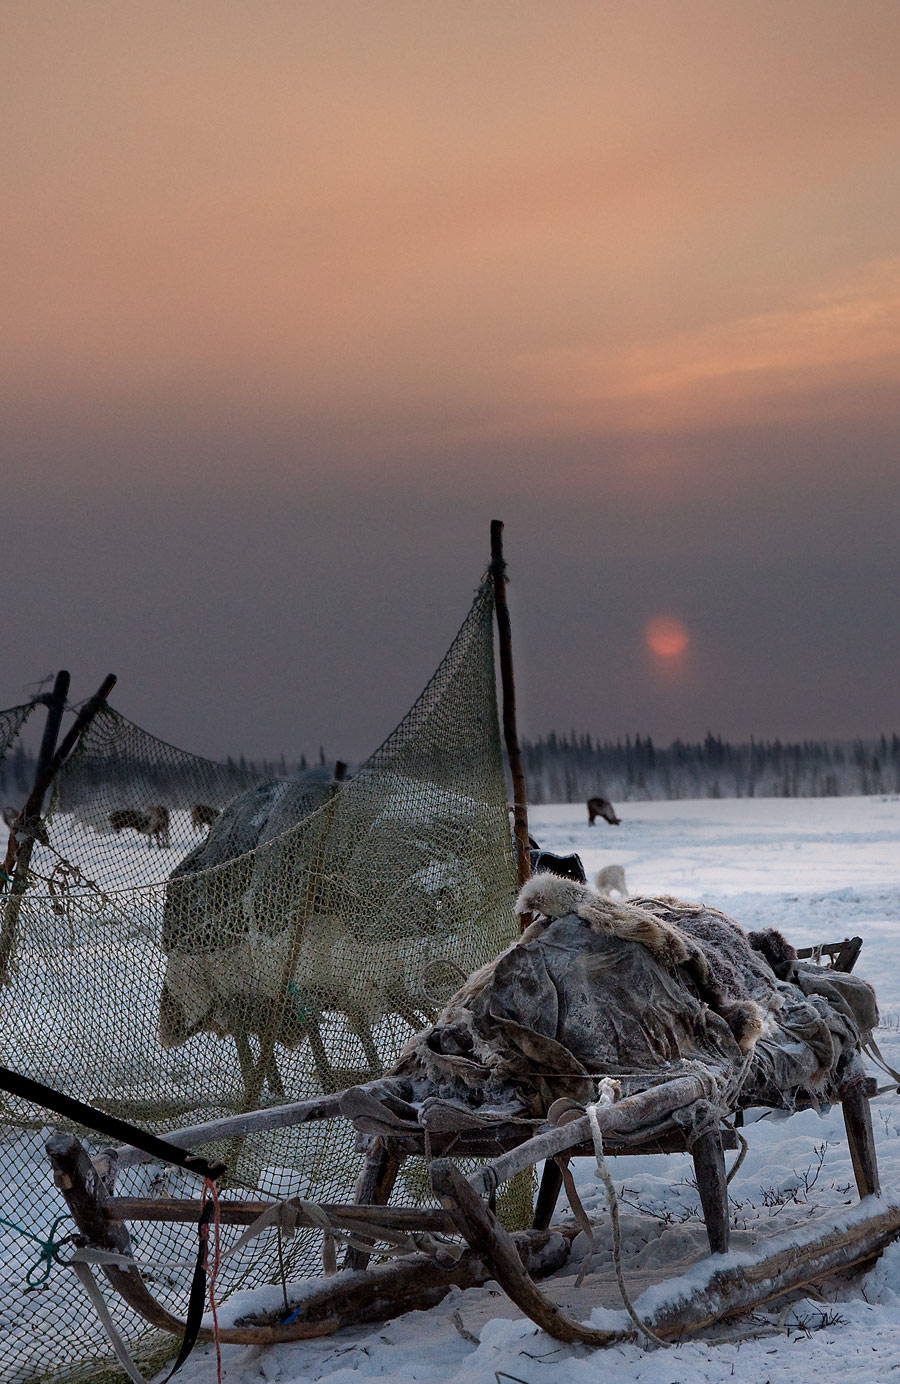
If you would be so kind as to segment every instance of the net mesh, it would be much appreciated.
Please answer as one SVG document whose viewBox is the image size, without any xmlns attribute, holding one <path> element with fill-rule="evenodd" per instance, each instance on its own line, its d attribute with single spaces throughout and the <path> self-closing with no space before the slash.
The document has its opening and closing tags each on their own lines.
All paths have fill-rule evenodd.
<svg viewBox="0 0 900 1384">
<path fill-rule="evenodd" d="M 0 764 L 4 760 L 8 752 L 17 739 L 22 728 L 34 709 L 34 702 L 29 702 L 0 711 Z"/>
<path fill-rule="evenodd" d="M 247 1109 L 343 1088 L 378 1075 L 460 982 L 515 937 L 515 874 L 496 708 L 491 589 L 485 584 L 432 681 L 391 736 L 351 779 L 337 786 L 323 771 L 293 780 L 269 780 L 176 751 L 107 709 L 100 713 L 59 783 L 47 823 L 48 843 L 34 842 L 31 886 L 19 901 L 14 954 L 0 1020 L 3 1063 L 158 1133 Z M 68 1270 L 54 1264 L 41 1291 L 28 1291 L 25 1281 L 64 1206 L 51 1184 L 42 1138 L 60 1119 L 8 1096 L 0 1113 L 0 1215 L 0 1377 L 16 1384 L 53 1377 L 101 1380 L 109 1366 L 109 1345 Z M 349 1123 L 335 1120 L 233 1140 L 207 1149 L 230 1165 L 224 1195 L 350 1200 L 361 1162 Z M 142 1223 L 135 1228 L 136 1257 L 151 1266 L 152 1292 L 183 1317 L 197 1232 L 189 1224 Z M 278 1245 L 271 1231 L 225 1261 L 219 1293 L 278 1279 Z M 119 1178 L 119 1195 L 197 1195 L 197 1180 L 174 1169 L 141 1164 Z M 321 1235 L 303 1231 L 285 1246 L 286 1271 L 293 1279 L 321 1271 Z M 112 1315 L 140 1358 L 162 1341 L 110 1291 Z M 393 1199 L 407 1204 L 427 1197 L 425 1169 L 412 1158 L 403 1165 Z"/>
</svg>

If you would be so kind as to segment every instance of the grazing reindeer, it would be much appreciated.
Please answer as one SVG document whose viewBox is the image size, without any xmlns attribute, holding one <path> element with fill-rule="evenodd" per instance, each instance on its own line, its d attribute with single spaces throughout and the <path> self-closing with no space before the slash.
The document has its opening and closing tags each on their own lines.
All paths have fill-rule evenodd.
<svg viewBox="0 0 900 1384">
<path fill-rule="evenodd" d="M 143 834 L 149 834 L 150 824 L 150 819 L 147 813 L 137 809 L 124 808 L 115 810 L 109 814 L 109 823 L 112 830 L 117 836 L 122 830 L 131 829 Z"/>
<path fill-rule="evenodd" d="M 621 819 L 618 818 L 612 805 L 609 801 L 601 797 L 592 797 L 587 801 L 588 819 L 588 825 L 593 826 L 597 817 L 601 817 L 612 825 L 619 825 Z"/>
<path fill-rule="evenodd" d="M 191 825 L 195 831 L 202 831 L 204 827 L 211 827 L 220 814 L 219 810 L 202 803 L 195 803 L 190 810 Z"/>
<path fill-rule="evenodd" d="M 147 815 L 149 819 L 148 834 L 151 846 L 155 842 L 160 849 L 170 849 L 170 816 L 168 808 L 161 804 L 156 804 L 149 807 Z"/>
<path fill-rule="evenodd" d="M 150 847 L 155 842 L 160 849 L 170 847 L 169 826 L 169 810 L 163 805 L 157 804 L 150 807 L 146 812 L 133 808 L 118 809 L 109 814 L 110 826 L 115 834 L 119 834 L 122 830 L 131 829 L 147 836 Z"/>
</svg>

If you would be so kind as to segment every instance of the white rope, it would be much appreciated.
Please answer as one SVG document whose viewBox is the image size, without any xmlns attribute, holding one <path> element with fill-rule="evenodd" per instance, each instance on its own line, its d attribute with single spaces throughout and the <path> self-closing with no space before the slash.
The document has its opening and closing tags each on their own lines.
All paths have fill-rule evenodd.
<svg viewBox="0 0 900 1384">
<path fill-rule="evenodd" d="M 649 1341 L 658 1346 L 664 1346 L 668 1344 L 654 1333 L 650 1327 L 638 1316 L 631 1301 L 625 1284 L 621 1258 L 621 1243 L 617 1197 L 603 1151 L 603 1138 L 597 1115 L 598 1105 L 609 1103 L 608 1099 L 586 1106 L 586 1112 L 589 1118 L 597 1166 L 596 1174 L 605 1186 L 613 1233 L 613 1253 L 617 1282 L 623 1303 L 631 1319 L 639 1330 Z"/>
</svg>

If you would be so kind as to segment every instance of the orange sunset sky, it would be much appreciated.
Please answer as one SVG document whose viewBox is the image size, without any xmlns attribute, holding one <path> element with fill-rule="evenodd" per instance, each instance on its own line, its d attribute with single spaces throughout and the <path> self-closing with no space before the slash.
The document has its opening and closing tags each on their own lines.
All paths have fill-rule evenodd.
<svg viewBox="0 0 900 1384">
<path fill-rule="evenodd" d="M 405 712 L 449 642 L 487 560 L 489 519 L 505 519 L 524 733 L 576 727 L 598 735 L 853 736 L 900 729 L 898 602 L 900 287 L 900 6 L 893 0 L 540 2 L 525 0 L 252 1 L 6 0 L 1 48 L 3 301 L 0 319 L 4 556 L 9 580 L 0 705 L 21 701 L 25 684 L 66 665 L 85 696 L 109 667 L 121 677 L 113 703 L 156 733 L 203 753 L 366 754 Z M 664 617 L 682 624 L 687 640 L 675 655 L 654 653 L 649 623 Z"/>
</svg>

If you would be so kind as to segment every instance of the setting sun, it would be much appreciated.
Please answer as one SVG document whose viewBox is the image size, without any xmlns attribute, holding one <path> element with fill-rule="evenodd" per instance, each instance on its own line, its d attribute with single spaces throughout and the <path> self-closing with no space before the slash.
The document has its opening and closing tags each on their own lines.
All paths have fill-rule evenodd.
<svg viewBox="0 0 900 1384">
<path fill-rule="evenodd" d="M 689 642 L 689 635 L 683 623 L 675 617 L 661 615 L 652 618 L 648 623 L 645 630 L 646 643 L 653 653 L 664 658 L 674 658 L 685 652 Z"/>
</svg>

